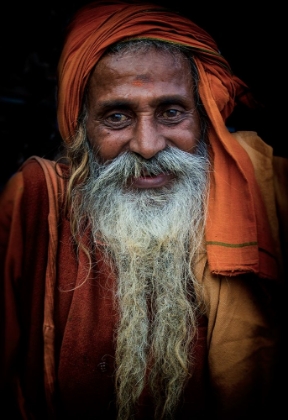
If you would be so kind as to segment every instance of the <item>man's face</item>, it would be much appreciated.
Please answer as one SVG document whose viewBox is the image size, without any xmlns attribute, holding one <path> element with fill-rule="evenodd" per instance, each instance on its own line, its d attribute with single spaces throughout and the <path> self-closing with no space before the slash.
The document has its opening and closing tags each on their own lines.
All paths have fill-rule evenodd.
<svg viewBox="0 0 288 420">
<path fill-rule="evenodd" d="M 99 158 L 104 163 L 127 151 L 133 152 L 148 160 L 168 146 L 174 147 L 192 154 L 201 136 L 199 116 L 194 101 L 192 78 L 188 61 L 178 54 L 174 57 L 167 53 L 162 53 L 151 50 L 147 52 L 118 54 L 106 56 L 99 61 L 90 79 L 88 97 L 88 108 L 87 131 L 88 138 Z M 171 181 L 171 174 L 163 173 L 153 176 L 147 176 L 143 173 L 132 181 L 132 185 L 136 188 L 157 188 L 165 186 Z"/>
</svg>

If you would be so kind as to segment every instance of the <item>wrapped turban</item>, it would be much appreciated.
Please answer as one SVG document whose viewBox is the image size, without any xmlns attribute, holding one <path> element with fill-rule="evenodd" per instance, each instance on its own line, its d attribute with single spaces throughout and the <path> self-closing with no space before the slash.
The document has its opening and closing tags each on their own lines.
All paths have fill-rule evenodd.
<svg viewBox="0 0 288 420">
<path fill-rule="evenodd" d="M 84 92 L 91 71 L 109 46 L 120 41 L 138 38 L 149 38 L 171 42 L 189 47 L 197 66 L 200 78 L 199 87 L 200 96 L 210 120 L 209 139 L 212 151 L 212 167 L 206 230 L 206 243 L 209 267 L 213 273 L 225 275 L 235 275 L 253 272 L 263 277 L 276 278 L 276 263 L 265 210 L 255 177 L 251 161 L 246 152 L 226 128 L 225 121 L 234 109 L 237 98 L 248 103 L 247 86 L 231 72 L 229 64 L 219 52 L 216 44 L 209 34 L 187 18 L 158 5 L 140 2 L 116 1 L 99 1 L 88 4 L 78 11 L 69 25 L 58 68 L 58 123 L 61 136 L 65 142 L 70 142 L 76 130 Z"/>
</svg>

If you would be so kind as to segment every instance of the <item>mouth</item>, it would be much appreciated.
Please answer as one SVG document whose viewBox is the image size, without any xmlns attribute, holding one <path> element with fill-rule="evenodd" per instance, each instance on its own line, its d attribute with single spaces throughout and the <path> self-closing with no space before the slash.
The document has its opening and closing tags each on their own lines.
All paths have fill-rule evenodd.
<svg viewBox="0 0 288 420">
<path fill-rule="evenodd" d="M 146 175 L 144 172 L 142 176 L 136 177 L 131 177 L 128 182 L 129 187 L 132 188 L 148 189 L 151 188 L 159 188 L 167 186 L 173 180 L 175 176 L 171 174 L 167 173 L 163 173 L 156 175 Z"/>
</svg>

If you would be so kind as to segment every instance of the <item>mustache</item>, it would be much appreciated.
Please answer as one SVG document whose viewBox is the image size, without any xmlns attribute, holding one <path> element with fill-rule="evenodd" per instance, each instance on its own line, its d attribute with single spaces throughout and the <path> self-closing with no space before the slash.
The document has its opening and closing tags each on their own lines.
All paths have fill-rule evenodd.
<svg viewBox="0 0 288 420">
<path fill-rule="evenodd" d="M 125 186 L 128 180 L 132 177 L 148 176 L 156 176 L 160 174 L 171 174 L 180 179 L 193 169 L 197 170 L 209 165 L 207 147 L 205 143 L 201 141 L 193 154 L 181 150 L 170 146 L 159 152 L 155 156 L 148 160 L 133 152 L 125 152 L 114 159 L 102 165 L 93 154 L 91 158 L 90 167 L 92 170 L 93 178 L 98 180 L 102 185 L 117 180 L 119 185 Z"/>
</svg>

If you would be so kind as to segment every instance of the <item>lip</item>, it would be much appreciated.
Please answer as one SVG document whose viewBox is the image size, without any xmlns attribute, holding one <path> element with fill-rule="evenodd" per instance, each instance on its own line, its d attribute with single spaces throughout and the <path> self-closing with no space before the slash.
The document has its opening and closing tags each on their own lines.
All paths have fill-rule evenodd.
<svg viewBox="0 0 288 420">
<path fill-rule="evenodd" d="M 166 186 L 170 183 L 173 178 L 174 178 L 172 174 L 167 174 L 163 173 L 155 176 L 142 176 L 135 178 L 131 178 L 129 184 L 132 188 L 140 188 L 144 189 L 153 188 L 158 188 Z"/>
</svg>

